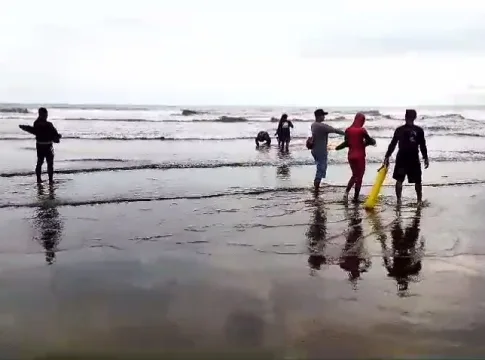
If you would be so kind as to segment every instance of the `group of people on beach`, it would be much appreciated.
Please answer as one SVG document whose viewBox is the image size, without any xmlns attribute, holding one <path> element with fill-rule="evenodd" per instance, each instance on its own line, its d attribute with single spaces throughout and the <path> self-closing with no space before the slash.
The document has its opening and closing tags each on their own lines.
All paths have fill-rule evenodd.
<svg viewBox="0 0 485 360">
<path fill-rule="evenodd" d="M 357 113 L 351 126 L 344 131 L 333 127 L 323 121 L 328 112 L 318 108 L 314 113 L 315 119 L 311 126 L 311 135 L 306 142 L 306 146 L 310 150 L 316 164 L 316 172 L 314 180 L 314 187 L 317 192 L 320 188 L 322 179 L 326 178 L 328 163 L 328 135 L 333 133 L 344 136 L 344 141 L 336 147 L 337 151 L 348 147 L 348 163 L 352 173 L 347 185 L 344 197 L 346 202 L 353 187 L 354 189 L 354 202 L 358 202 L 364 174 L 366 167 L 366 147 L 370 145 L 376 145 L 376 141 L 368 133 L 364 126 L 366 119 L 364 113 Z M 398 203 L 401 203 L 403 182 L 407 177 L 408 183 L 414 184 L 418 202 L 422 204 L 422 171 L 419 151 L 423 157 L 425 170 L 429 166 L 429 162 L 424 132 L 422 128 L 414 124 L 418 113 L 413 109 L 407 109 L 405 113 L 405 124 L 397 128 L 389 145 L 383 161 L 383 166 L 388 167 L 391 156 L 398 145 L 398 149 L 392 178 L 396 179 L 395 191 Z M 290 130 L 293 126 L 286 113 L 282 115 L 276 133 L 279 148 L 288 150 L 290 139 Z M 263 143 L 270 147 L 271 139 L 267 131 L 260 131 L 255 140 L 258 147 Z"/>
<path fill-rule="evenodd" d="M 364 113 L 357 113 L 351 126 L 344 131 L 333 127 L 325 122 L 325 118 L 328 113 L 321 108 L 314 111 L 315 120 L 311 126 L 311 135 L 306 142 L 306 146 L 310 150 L 316 164 L 316 172 L 314 180 L 315 191 L 319 190 L 322 179 L 326 178 L 328 163 L 328 135 L 333 133 L 344 136 L 344 142 L 336 147 L 337 151 L 348 147 L 348 161 L 352 174 L 348 182 L 345 193 L 346 201 L 352 188 L 354 188 L 354 201 L 358 202 L 366 165 L 366 147 L 370 145 L 376 145 L 376 141 L 370 136 L 364 126 L 366 120 Z M 425 168 L 429 167 L 429 162 L 424 132 L 422 128 L 414 124 L 417 117 L 416 109 L 407 109 L 405 113 L 405 124 L 396 129 L 384 158 L 383 165 L 388 167 L 391 156 L 397 145 L 398 149 L 394 168 L 393 177 L 396 181 L 395 190 L 398 204 L 401 200 L 403 182 L 407 178 L 409 183 L 414 183 L 418 202 L 422 203 L 422 172 L 419 151 L 422 155 Z M 41 170 L 43 163 L 47 161 L 49 182 L 53 183 L 54 165 L 54 156 L 53 143 L 59 142 L 61 136 L 52 123 L 48 121 L 48 110 L 41 106 L 38 111 L 38 117 L 32 126 L 19 125 L 21 129 L 35 135 L 36 139 L 37 159 L 36 171 L 37 182 L 42 183 Z M 287 114 L 283 114 L 278 124 L 276 132 L 279 149 L 288 151 L 291 138 L 291 131 L 294 127 Z M 255 141 L 258 148 L 262 142 L 267 146 L 271 146 L 271 138 L 267 131 L 262 131 L 257 134 Z"/>
</svg>

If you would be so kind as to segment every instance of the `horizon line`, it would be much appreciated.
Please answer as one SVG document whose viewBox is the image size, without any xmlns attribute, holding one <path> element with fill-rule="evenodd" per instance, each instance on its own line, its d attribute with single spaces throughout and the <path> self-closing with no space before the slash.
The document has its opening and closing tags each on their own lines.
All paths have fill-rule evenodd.
<svg viewBox="0 0 485 360">
<path fill-rule="evenodd" d="M 169 107 L 187 109 L 194 107 L 261 107 L 294 108 L 322 108 L 326 109 L 337 108 L 363 108 L 367 109 L 386 108 L 414 108 L 453 107 L 485 107 L 485 104 L 478 104 L 474 103 L 466 104 L 437 104 L 393 105 L 327 105 L 323 106 L 313 105 L 300 105 L 296 104 L 288 105 L 264 104 L 224 104 L 172 104 L 126 103 L 80 102 L 0 102 L 0 107 L 9 106 L 43 106 L 52 107 L 61 106 L 70 107 L 81 106 L 85 107 L 92 106 L 107 106 L 132 107 L 136 108 L 141 107 Z"/>
</svg>

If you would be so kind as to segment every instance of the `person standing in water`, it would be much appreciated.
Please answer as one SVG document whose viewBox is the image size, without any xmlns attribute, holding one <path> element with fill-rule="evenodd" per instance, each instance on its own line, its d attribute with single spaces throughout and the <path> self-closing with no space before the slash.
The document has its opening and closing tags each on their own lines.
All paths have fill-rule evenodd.
<svg viewBox="0 0 485 360">
<path fill-rule="evenodd" d="M 51 122 L 47 121 L 48 115 L 48 111 L 42 106 L 38 111 L 38 116 L 33 125 L 36 138 L 37 162 L 36 168 L 35 170 L 38 183 L 42 183 L 41 174 L 42 166 L 46 159 L 49 182 L 51 184 L 53 183 L 54 165 L 54 154 L 53 143 L 59 143 L 61 136 Z"/>
<path fill-rule="evenodd" d="M 352 124 L 345 132 L 345 143 L 335 148 L 338 150 L 342 148 L 344 144 L 348 147 L 348 162 L 352 171 L 352 175 L 348 183 L 343 201 L 348 201 L 349 194 L 353 186 L 355 185 L 354 196 L 354 202 L 358 202 L 364 174 L 365 174 L 366 162 L 366 151 L 365 149 L 367 145 L 375 145 L 376 141 L 368 135 L 367 131 L 364 127 L 365 119 L 365 115 L 361 113 L 357 113 Z"/>
<path fill-rule="evenodd" d="M 426 142 L 424 132 L 421 127 L 414 125 L 414 122 L 417 116 L 416 110 L 412 109 L 408 109 L 405 113 L 405 124 L 396 129 L 384 159 L 384 165 L 389 167 L 389 160 L 398 143 L 399 147 L 394 168 L 393 177 L 396 181 L 395 190 L 398 204 L 401 204 L 402 186 L 406 176 L 409 183 L 414 183 L 418 204 L 422 204 L 422 173 L 419 154 L 420 151 L 424 160 L 425 170 L 429 165 Z"/>
<path fill-rule="evenodd" d="M 307 141 L 307 148 L 311 149 L 311 152 L 316 164 L 316 172 L 314 182 L 314 187 L 317 192 L 320 188 L 321 180 L 326 177 L 326 174 L 328 162 L 328 135 L 331 133 L 342 135 L 346 134 L 342 130 L 336 129 L 327 124 L 323 123 L 325 117 L 328 113 L 321 109 L 318 109 L 314 111 L 315 121 L 311 126 L 311 130 L 312 136 Z"/>
<path fill-rule="evenodd" d="M 288 120 L 288 116 L 287 114 L 283 114 L 279 122 L 276 134 L 278 138 L 278 142 L 280 150 L 284 150 L 288 151 L 291 138 L 290 128 L 295 128 L 290 120 Z"/>
</svg>

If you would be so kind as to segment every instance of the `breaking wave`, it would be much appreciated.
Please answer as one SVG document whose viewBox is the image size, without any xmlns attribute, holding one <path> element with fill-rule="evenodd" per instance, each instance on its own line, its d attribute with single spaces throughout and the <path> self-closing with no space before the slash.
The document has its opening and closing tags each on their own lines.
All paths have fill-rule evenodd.
<svg viewBox="0 0 485 360">
<path fill-rule="evenodd" d="M 26 114 L 30 113 L 28 109 L 24 108 L 13 107 L 9 108 L 0 108 L 0 113 L 13 113 Z"/>
</svg>

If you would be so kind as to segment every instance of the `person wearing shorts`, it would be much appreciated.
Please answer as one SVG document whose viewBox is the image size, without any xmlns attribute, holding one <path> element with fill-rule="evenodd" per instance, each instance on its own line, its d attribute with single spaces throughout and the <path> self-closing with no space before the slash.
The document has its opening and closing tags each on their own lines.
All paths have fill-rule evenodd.
<svg viewBox="0 0 485 360">
<path fill-rule="evenodd" d="M 429 165 L 425 136 L 422 128 L 414 124 L 417 115 L 416 111 L 412 109 L 407 109 L 405 115 L 405 124 L 396 129 L 384 159 L 384 165 L 389 167 L 389 160 L 397 145 L 399 146 L 393 173 L 393 177 L 396 181 L 395 190 L 398 204 L 401 203 L 402 189 L 403 181 L 407 178 L 409 184 L 414 184 L 418 202 L 418 204 L 422 204 L 422 173 L 419 153 L 420 151 L 424 161 L 425 169 L 427 169 Z"/>
</svg>

